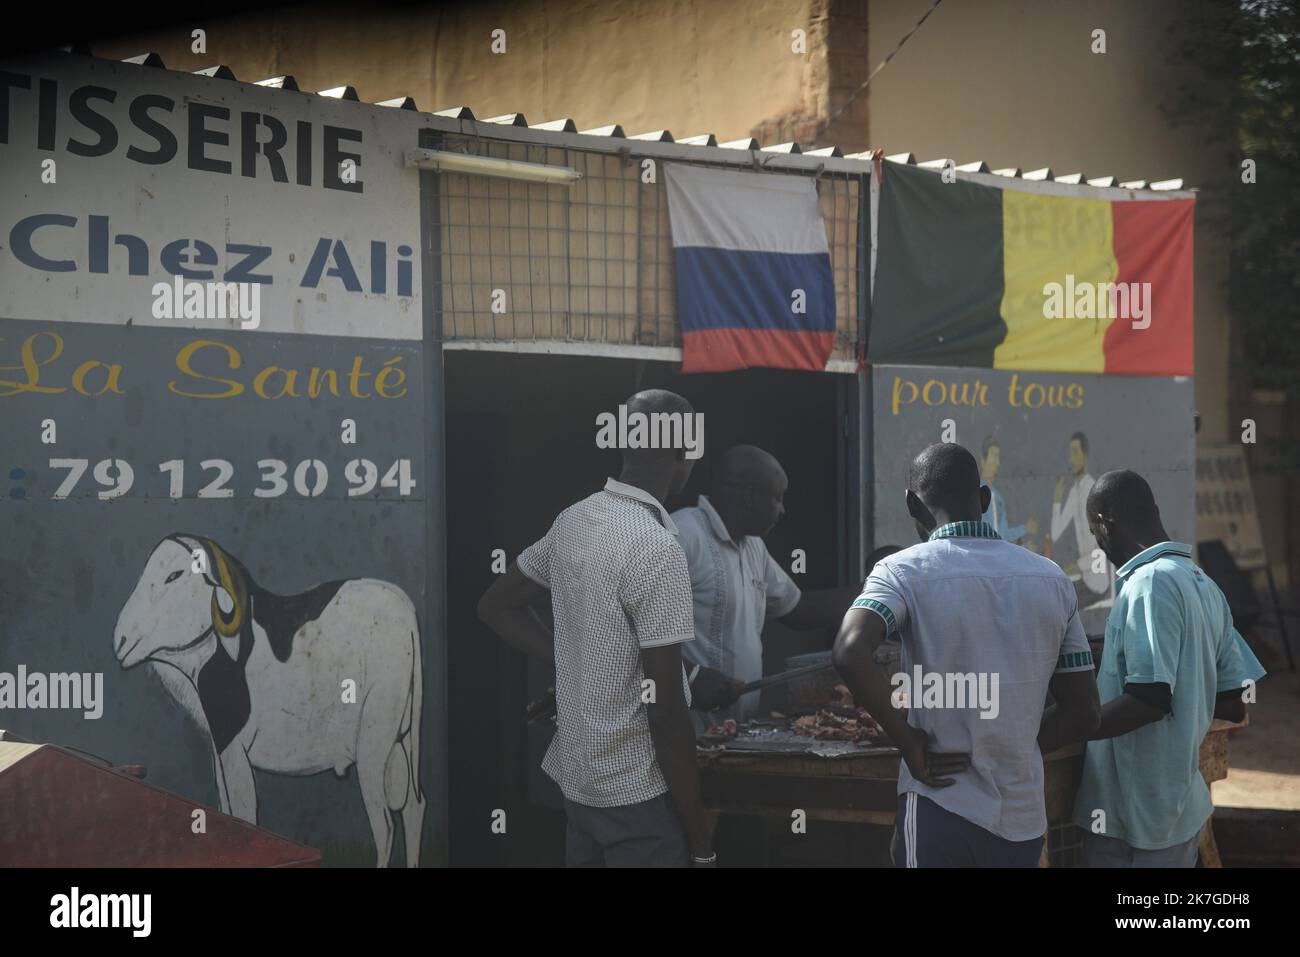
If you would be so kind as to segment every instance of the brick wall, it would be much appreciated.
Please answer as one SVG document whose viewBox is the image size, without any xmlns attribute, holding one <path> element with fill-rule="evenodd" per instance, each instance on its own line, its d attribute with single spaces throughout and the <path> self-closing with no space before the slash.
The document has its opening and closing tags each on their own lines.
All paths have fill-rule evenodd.
<svg viewBox="0 0 1300 957">
<path fill-rule="evenodd" d="M 869 72 L 867 0 L 813 0 L 807 28 L 807 51 L 800 108 L 764 119 L 752 128 L 751 135 L 765 145 L 795 141 L 802 147 L 837 145 L 846 153 L 868 148 L 868 98 L 865 91 L 849 101 Z M 831 116 L 847 103 L 848 107 L 832 122 Z"/>
</svg>

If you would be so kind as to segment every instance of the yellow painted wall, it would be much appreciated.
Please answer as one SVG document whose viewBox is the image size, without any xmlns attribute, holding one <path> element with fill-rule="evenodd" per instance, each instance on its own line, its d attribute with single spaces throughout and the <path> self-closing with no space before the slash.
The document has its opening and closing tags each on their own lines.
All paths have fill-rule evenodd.
<svg viewBox="0 0 1300 957">
<path fill-rule="evenodd" d="M 410 94 L 424 111 L 466 105 L 480 118 L 520 111 L 533 123 L 569 115 L 583 129 L 621 122 L 629 134 L 667 128 L 679 137 L 714 131 L 723 140 L 744 137 L 760 120 L 801 108 L 812 56 L 791 53 L 791 30 L 808 29 L 814 0 L 546 0 L 542 2 L 491 2 L 395 11 L 325 5 L 293 6 L 191 25 L 207 29 L 207 54 L 191 53 L 190 26 L 103 41 L 92 48 L 97 55 L 122 58 L 150 50 L 158 52 L 170 69 L 193 70 L 225 62 L 245 81 L 291 72 L 305 91 L 350 84 L 357 88 L 361 100 L 372 102 Z M 491 53 L 492 30 L 505 29 L 506 53 Z"/>
</svg>

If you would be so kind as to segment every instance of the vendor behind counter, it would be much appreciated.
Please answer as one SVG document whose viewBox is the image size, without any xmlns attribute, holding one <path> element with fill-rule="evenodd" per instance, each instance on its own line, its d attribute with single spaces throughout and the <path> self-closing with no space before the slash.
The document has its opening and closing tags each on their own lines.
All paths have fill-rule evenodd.
<svg viewBox="0 0 1300 957">
<path fill-rule="evenodd" d="M 785 513 L 783 501 L 789 479 L 776 458 L 755 446 L 736 446 L 721 454 L 710 493 L 699 497 L 698 504 L 672 513 L 691 574 L 696 640 L 685 645 L 682 653 L 688 664 L 697 733 L 728 719 L 747 720 L 757 715 L 760 695 L 754 692 L 737 699 L 740 687 L 763 676 L 762 630 L 765 622 L 774 618 L 795 629 L 836 628 L 858 592 L 856 587 L 803 592 L 771 556 L 763 540 Z"/>
</svg>

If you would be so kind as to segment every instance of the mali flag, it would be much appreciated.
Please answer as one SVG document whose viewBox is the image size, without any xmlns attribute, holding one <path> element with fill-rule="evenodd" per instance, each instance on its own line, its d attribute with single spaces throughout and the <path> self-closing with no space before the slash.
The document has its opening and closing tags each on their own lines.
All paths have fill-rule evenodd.
<svg viewBox="0 0 1300 957">
<path fill-rule="evenodd" d="M 984 367 L 1016 370 L 1151 375 L 1191 375 L 1193 371 L 1193 199 L 1114 200 L 1061 196 L 959 180 L 945 183 L 937 172 L 884 162 L 878 210 L 877 255 L 868 356 L 875 363 Z"/>
</svg>

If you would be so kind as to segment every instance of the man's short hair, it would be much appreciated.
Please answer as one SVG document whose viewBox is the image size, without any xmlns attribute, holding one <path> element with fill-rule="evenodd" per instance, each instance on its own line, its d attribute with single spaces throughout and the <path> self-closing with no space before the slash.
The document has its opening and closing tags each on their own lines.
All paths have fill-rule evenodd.
<svg viewBox="0 0 1300 957">
<path fill-rule="evenodd" d="M 929 507 L 952 511 L 964 508 L 978 492 L 983 482 L 979 465 L 969 450 L 955 443 L 939 443 L 926 448 L 914 459 L 910 470 L 908 487 Z"/>
<path fill-rule="evenodd" d="M 721 454 L 716 465 L 713 479 L 714 493 L 724 488 L 738 488 L 749 486 L 761 485 L 783 471 L 779 461 L 767 451 L 752 445 L 739 445 L 730 447 Z"/>
<path fill-rule="evenodd" d="M 1159 511 L 1149 484 L 1140 474 L 1131 470 L 1116 470 L 1105 473 L 1097 480 L 1088 496 L 1087 507 L 1090 517 L 1100 513 L 1126 528 L 1147 528 L 1159 520 Z"/>
<path fill-rule="evenodd" d="M 1072 434 L 1071 441 L 1078 441 L 1080 445 L 1081 450 L 1086 457 L 1089 453 L 1089 449 L 1087 437 L 1081 430 Z"/>
</svg>

